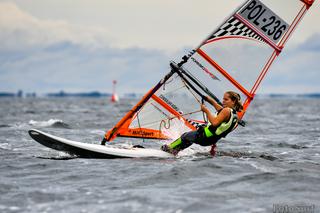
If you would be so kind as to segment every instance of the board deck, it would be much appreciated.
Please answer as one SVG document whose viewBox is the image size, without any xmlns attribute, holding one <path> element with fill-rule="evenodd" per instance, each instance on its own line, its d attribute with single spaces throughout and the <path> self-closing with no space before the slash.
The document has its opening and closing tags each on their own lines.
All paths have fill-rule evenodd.
<svg viewBox="0 0 320 213">
<path fill-rule="evenodd" d="M 63 138 L 46 133 L 35 129 L 28 130 L 30 136 L 36 141 L 41 144 L 45 146 L 56 150 L 65 152 L 76 155 L 82 158 L 171 158 L 175 157 L 171 154 L 160 150 L 147 148 L 140 148 L 134 147 L 126 148 L 109 145 L 92 144 L 74 141 Z"/>
</svg>

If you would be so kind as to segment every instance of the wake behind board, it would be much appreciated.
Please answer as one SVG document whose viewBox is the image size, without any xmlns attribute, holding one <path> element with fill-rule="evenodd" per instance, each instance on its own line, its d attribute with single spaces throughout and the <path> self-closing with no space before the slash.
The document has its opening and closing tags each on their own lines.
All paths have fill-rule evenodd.
<svg viewBox="0 0 320 213">
<path fill-rule="evenodd" d="M 70 154 L 73 154 L 79 157 L 84 158 L 171 158 L 174 156 L 164 151 L 154 149 L 144 148 L 121 148 L 109 145 L 90 144 L 81 142 L 74 141 L 55 136 L 35 129 L 29 130 L 29 134 L 34 140 L 43 145 L 50 148 L 60 151 L 66 152 Z"/>
</svg>

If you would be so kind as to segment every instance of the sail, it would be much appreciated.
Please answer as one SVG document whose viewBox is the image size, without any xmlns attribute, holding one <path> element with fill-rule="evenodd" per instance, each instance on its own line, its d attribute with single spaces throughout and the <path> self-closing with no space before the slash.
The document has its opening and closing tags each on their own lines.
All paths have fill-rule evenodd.
<svg viewBox="0 0 320 213">
<path fill-rule="evenodd" d="M 274 60 L 278 57 L 295 28 L 315 0 L 298 0 L 290 1 L 290 10 L 281 6 L 285 2 L 277 0 L 248 0 L 241 5 L 216 29 L 197 47 L 184 56 L 179 63 L 170 62 L 170 71 L 111 129 L 106 132 L 103 142 L 110 141 L 117 137 L 129 137 L 166 140 L 178 138 L 184 132 L 197 129 L 198 126 L 206 123 L 206 118 L 200 110 L 200 104 L 204 101 L 203 97 L 208 96 L 214 98 L 219 104 L 224 92 L 231 90 L 239 93 L 244 103 L 244 109 L 238 116 L 242 118 L 255 96 L 256 92 Z M 283 8 L 287 11 L 282 11 L 278 8 Z"/>
</svg>

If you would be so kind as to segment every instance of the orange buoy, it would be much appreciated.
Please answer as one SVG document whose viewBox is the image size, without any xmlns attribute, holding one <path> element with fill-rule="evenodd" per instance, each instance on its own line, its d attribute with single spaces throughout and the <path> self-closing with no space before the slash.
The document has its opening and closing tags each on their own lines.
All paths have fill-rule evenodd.
<svg viewBox="0 0 320 213">
<path fill-rule="evenodd" d="M 113 80 L 113 90 L 111 98 L 112 103 L 113 102 L 118 102 L 119 100 L 119 98 L 117 94 L 116 93 L 116 85 L 117 81 L 115 80 Z"/>
</svg>

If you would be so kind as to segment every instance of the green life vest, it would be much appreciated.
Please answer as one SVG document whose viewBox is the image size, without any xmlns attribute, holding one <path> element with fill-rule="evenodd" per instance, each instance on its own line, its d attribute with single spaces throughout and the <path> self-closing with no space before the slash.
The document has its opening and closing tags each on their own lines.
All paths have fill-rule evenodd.
<svg viewBox="0 0 320 213">
<path fill-rule="evenodd" d="M 219 139 L 226 136 L 229 133 L 235 128 L 238 122 L 238 118 L 235 110 L 229 108 L 230 110 L 230 117 L 228 121 L 226 122 L 222 122 L 219 126 L 215 127 L 212 125 L 211 124 L 205 127 L 204 129 L 205 137 L 208 138 L 212 138 Z M 220 113 L 219 111 L 218 114 Z"/>
</svg>

